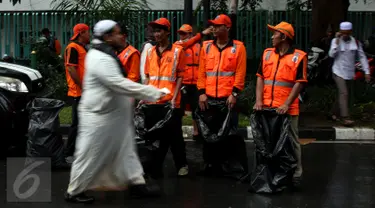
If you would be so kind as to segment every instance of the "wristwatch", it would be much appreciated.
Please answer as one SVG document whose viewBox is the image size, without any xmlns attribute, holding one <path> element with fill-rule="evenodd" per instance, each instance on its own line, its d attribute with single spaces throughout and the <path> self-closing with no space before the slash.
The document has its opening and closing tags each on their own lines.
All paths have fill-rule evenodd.
<svg viewBox="0 0 375 208">
<path fill-rule="evenodd" d="M 236 98 L 238 95 L 238 93 L 234 92 L 232 92 L 232 95 Z"/>
</svg>

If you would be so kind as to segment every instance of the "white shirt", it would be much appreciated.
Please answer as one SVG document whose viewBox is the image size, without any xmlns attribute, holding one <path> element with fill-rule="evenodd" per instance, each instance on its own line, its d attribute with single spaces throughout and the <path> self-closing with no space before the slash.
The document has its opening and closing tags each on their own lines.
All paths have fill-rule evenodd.
<svg viewBox="0 0 375 208">
<path fill-rule="evenodd" d="M 334 58 L 334 63 L 332 69 L 333 73 L 342 78 L 346 80 L 353 80 L 355 75 L 355 60 L 358 54 L 359 58 L 365 74 L 370 74 L 369 70 L 369 66 L 367 58 L 360 43 L 357 44 L 356 40 L 351 36 L 351 40 L 347 42 L 340 38 L 339 44 L 336 44 L 336 38 L 332 39 L 331 46 L 329 52 L 330 57 Z"/>
<path fill-rule="evenodd" d="M 148 50 L 154 46 L 150 43 L 146 43 L 144 46 L 143 50 L 141 54 L 140 67 L 140 74 L 142 83 L 144 83 L 144 82 L 146 78 L 145 71 L 144 73 L 145 65 L 146 61 L 147 53 Z"/>
</svg>

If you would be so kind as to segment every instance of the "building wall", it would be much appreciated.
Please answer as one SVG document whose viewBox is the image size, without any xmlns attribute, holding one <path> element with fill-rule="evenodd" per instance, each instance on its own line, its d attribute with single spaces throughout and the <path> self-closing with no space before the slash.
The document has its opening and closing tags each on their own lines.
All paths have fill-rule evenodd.
<svg viewBox="0 0 375 208">
<path fill-rule="evenodd" d="M 22 0 L 20 4 L 16 4 L 14 7 L 9 0 L 3 0 L 0 4 L 0 11 L 39 11 L 52 10 L 53 6 L 51 4 L 52 0 Z M 150 8 L 153 10 L 182 10 L 184 7 L 184 0 L 149 0 Z M 349 8 L 350 11 L 375 11 L 375 0 L 367 0 L 367 4 L 364 4 L 363 0 L 359 0 L 359 2 L 355 4 L 355 0 L 351 0 L 351 5 Z M 269 10 L 285 10 L 286 0 L 263 0 L 262 5 L 261 3 L 260 9 Z M 200 0 L 193 0 L 193 7 L 195 8 Z"/>
</svg>

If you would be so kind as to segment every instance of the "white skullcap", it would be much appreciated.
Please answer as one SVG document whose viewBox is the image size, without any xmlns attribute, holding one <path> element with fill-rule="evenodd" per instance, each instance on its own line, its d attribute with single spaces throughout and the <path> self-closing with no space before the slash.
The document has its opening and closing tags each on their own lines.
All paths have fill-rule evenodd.
<svg viewBox="0 0 375 208">
<path fill-rule="evenodd" d="M 352 23 L 350 22 L 344 22 L 340 23 L 340 30 L 352 30 Z"/>
<path fill-rule="evenodd" d="M 116 24 L 117 26 L 117 22 L 116 22 L 112 20 L 102 20 L 98 22 L 95 25 L 93 30 L 94 36 L 100 37 L 115 27 Z"/>
</svg>

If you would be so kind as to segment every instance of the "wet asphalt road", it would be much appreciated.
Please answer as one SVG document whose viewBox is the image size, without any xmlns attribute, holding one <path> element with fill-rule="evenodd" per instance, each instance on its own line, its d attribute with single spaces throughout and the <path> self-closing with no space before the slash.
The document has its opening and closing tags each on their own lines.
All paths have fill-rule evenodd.
<svg viewBox="0 0 375 208">
<path fill-rule="evenodd" d="M 158 182 L 163 189 L 164 194 L 161 198 L 153 199 L 129 199 L 124 192 L 113 192 L 109 193 L 97 192 L 89 192 L 97 198 L 95 203 L 91 205 L 83 205 L 67 204 L 64 200 L 63 196 L 69 180 L 69 171 L 52 172 L 52 203 L 6 203 L 6 180 L 5 161 L 0 161 L 1 168 L 0 174 L 2 190 L 0 194 L 0 207 L 11 208 L 21 207 L 36 208 L 102 207 L 100 208 L 119 207 L 149 208 L 162 208 L 166 207 L 175 208 L 275 208 L 347 208 L 375 208 L 375 144 L 320 144 L 314 143 L 303 146 L 304 179 L 302 185 L 303 189 L 298 192 L 286 192 L 274 196 L 252 194 L 247 192 L 248 184 L 238 184 L 234 181 L 229 179 L 211 179 L 195 176 L 194 173 L 199 170 L 201 161 L 201 153 L 199 145 L 189 142 L 187 148 L 191 171 L 191 177 L 180 179 L 176 178 L 172 159 L 169 155 L 165 164 L 166 177 Z M 249 162 L 252 163 L 253 144 L 248 143 Z"/>
</svg>

